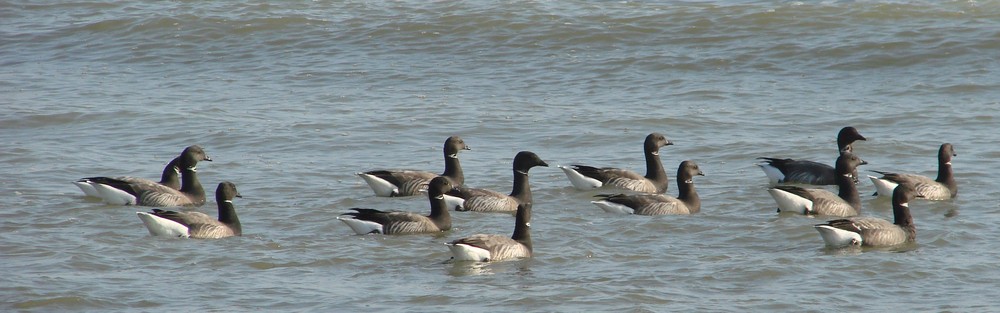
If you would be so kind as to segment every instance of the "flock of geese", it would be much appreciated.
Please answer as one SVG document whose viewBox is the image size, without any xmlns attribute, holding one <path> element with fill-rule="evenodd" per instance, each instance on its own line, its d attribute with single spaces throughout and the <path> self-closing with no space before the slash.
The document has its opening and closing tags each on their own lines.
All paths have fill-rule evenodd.
<svg viewBox="0 0 1000 313">
<path fill-rule="evenodd" d="M 759 165 L 773 183 L 767 192 L 775 199 L 779 212 L 840 217 L 814 227 L 828 246 L 893 246 L 915 241 L 916 231 L 907 205 L 912 199 L 945 200 L 957 196 L 957 185 L 952 174 L 951 161 L 956 154 L 951 143 L 941 144 L 938 154 L 939 169 L 937 179 L 913 174 L 878 172 L 880 177 L 868 176 L 877 189 L 876 195 L 892 196 L 893 221 L 860 215 L 861 204 L 858 183 L 857 167 L 868 163 L 853 153 L 852 143 L 866 139 L 853 127 L 843 127 L 837 138 L 839 155 L 834 166 L 810 161 L 764 157 Z M 375 233 L 390 235 L 442 232 L 452 229 L 451 210 L 503 213 L 515 215 L 513 235 L 477 234 L 447 242 L 455 260 L 484 262 L 528 258 L 532 256 L 530 229 L 532 198 L 527 172 L 535 166 L 550 166 L 532 151 L 520 151 L 513 159 L 513 188 L 509 194 L 465 186 L 463 173 L 458 156 L 459 152 L 470 149 L 461 138 L 452 135 L 444 143 L 445 170 L 442 174 L 412 170 L 377 170 L 357 173 L 371 188 L 377 197 L 401 197 L 426 194 L 430 203 L 430 215 L 404 211 L 384 211 L 367 208 L 353 208 L 337 218 L 359 235 Z M 659 156 L 660 149 L 673 144 L 663 134 L 651 133 L 644 140 L 646 175 L 615 167 L 596 167 L 578 164 L 558 167 L 565 173 L 573 187 L 580 190 L 603 188 L 615 193 L 599 194 L 593 204 L 610 213 L 649 215 L 694 214 L 700 212 L 701 202 L 694 186 L 694 177 L 705 175 L 694 161 L 681 161 L 676 174 L 678 197 L 667 195 L 669 180 Z M 74 183 L 89 197 L 99 198 L 109 204 L 160 207 L 197 207 L 206 203 L 206 193 L 197 177 L 198 162 L 213 161 L 199 145 L 188 146 L 164 168 L 160 181 L 127 176 L 82 178 Z M 218 219 L 201 212 L 154 209 L 136 213 L 151 235 L 211 239 L 242 235 L 242 229 L 232 201 L 240 195 L 233 183 L 225 181 L 218 184 L 215 195 L 218 208 Z M 807 188 L 802 185 L 837 185 L 838 194 L 822 188 Z"/>
</svg>

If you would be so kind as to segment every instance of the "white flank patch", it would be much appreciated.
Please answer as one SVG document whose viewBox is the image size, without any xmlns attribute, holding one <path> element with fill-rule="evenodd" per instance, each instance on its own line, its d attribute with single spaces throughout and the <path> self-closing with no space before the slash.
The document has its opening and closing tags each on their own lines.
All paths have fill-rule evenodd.
<svg viewBox="0 0 1000 313">
<path fill-rule="evenodd" d="M 373 232 L 384 233 L 382 225 L 374 222 L 356 219 L 349 216 L 340 216 L 336 218 L 349 226 L 356 234 L 362 235 L 369 234 Z"/>
<path fill-rule="evenodd" d="M 96 183 L 91 185 L 99 192 L 100 196 L 105 203 L 113 205 L 136 205 L 136 197 L 122 190 L 103 184 L 98 184 Z"/>
<path fill-rule="evenodd" d="M 182 237 L 186 238 L 189 237 L 189 231 L 188 227 L 174 221 L 156 216 L 150 213 L 142 212 L 136 212 L 139 219 L 143 222 L 150 234 L 154 236 L 175 237 Z"/>
<path fill-rule="evenodd" d="M 464 244 L 451 244 L 447 244 L 453 255 L 453 258 L 457 261 L 469 261 L 482 262 L 491 260 L 491 255 L 488 250 Z"/>
<path fill-rule="evenodd" d="M 836 247 L 840 247 L 854 245 L 862 245 L 863 240 L 860 234 L 826 225 L 816 225 L 815 227 L 823 239 L 827 246 Z"/>
<path fill-rule="evenodd" d="M 813 205 L 812 201 L 794 194 L 785 191 L 781 189 L 771 188 L 768 191 L 775 201 L 782 212 L 791 212 L 799 214 L 806 214 L 811 211 Z"/>
<path fill-rule="evenodd" d="M 768 178 L 771 184 L 775 184 L 781 182 L 785 179 L 785 175 L 777 168 L 767 163 L 761 163 L 757 164 L 763 171 Z"/>
<path fill-rule="evenodd" d="M 76 181 L 78 182 L 73 182 L 86 196 L 91 197 L 97 198 L 101 198 L 100 193 L 94 188 L 90 182 L 82 182 Z"/>
<path fill-rule="evenodd" d="M 601 200 L 597 201 L 592 201 L 590 202 L 600 208 L 606 212 L 610 213 L 623 214 L 634 214 L 635 210 L 632 208 L 625 205 L 605 200 Z"/>
<path fill-rule="evenodd" d="M 571 167 L 567 166 L 559 166 L 559 168 L 563 170 L 574 187 L 580 190 L 586 190 L 598 188 L 604 185 L 603 183 L 597 180 L 583 175 L 578 172 Z"/>
<path fill-rule="evenodd" d="M 390 197 L 394 194 L 398 193 L 398 187 L 385 180 L 373 175 L 368 174 L 364 173 L 355 173 L 359 176 L 365 180 L 365 181 L 370 187 L 374 192 L 376 196 L 385 197 Z"/>
<path fill-rule="evenodd" d="M 895 188 L 898 184 L 892 181 L 885 179 L 881 179 L 877 177 L 872 176 L 868 176 L 871 181 L 876 188 L 878 196 L 882 196 L 891 197 Z"/>
</svg>

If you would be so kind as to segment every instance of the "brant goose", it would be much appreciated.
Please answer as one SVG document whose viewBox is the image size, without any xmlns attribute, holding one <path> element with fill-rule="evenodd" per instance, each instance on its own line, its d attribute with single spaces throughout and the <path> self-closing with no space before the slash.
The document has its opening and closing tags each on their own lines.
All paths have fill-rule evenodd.
<svg viewBox="0 0 1000 313">
<path fill-rule="evenodd" d="M 397 211 L 382 211 L 374 209 L 360 208 L 352 208 L 353 212 L 346 213 L 336 218 L 349 226 L 358 234 L 379 233 L 389 235 L 439 232 L 450 230 L 452 222 L 444 198 L 446 192 L 454 188 L 449 178 L 442 176 L 431 179 L 427 192 L 431 207 L 431 214 L 426 216 L 411 212 Z"/>
<path fill-rule="evenodd" d="M 164 168 L 159 182 L 153 181 L 149 179 L 136 177 L 126 176 L 111 177 L 109 178 L 135 184 L 156 185 L 162 185 L 168 188 L 175 189 L 180 189 L 180 182 L 179 178 L 180 170 L 176 165 L 180 157 L 176 157 L 167 164 Z M 87 197 L 101 198 L 101 196 L 94 186 L 93 180 L 98 179 L 106 179 L 110 177 L 88 177 L 72 182 L 85 193 Z"/>
<path fill-rule="evenodd" d="M 515 225 L 513 235 L 509 237 L 501 235 L 487 234 L 476 234 L 446 243 L 453 256 L 453 260 L 462 261 L 493 262 L 532 257 L 532 244 L 530 233 L 531 203 L 518 204 L 515 219 Z"/>
<path fill-rule="evenodd" d="M 683 161 L 679 166 L 677 173 L 677 182 L 679 193 L 677 198 L 661 194 L 630 194 L 596 195 L 603 199 L 591 202 L 608 213 L 619 213 L 643 215 L 693 214 L 699 212 L 701 204 L 700 199 L 695 189 L 693 179 L 694 175 L 705 176 L 694 161 Z"/>
<path fill-rule="evenodd" d="M 212 161 L 200 146 L 194 144 L 183 151 L 176 166 L 181 169 L 182 184 L 179 190 L 174 189 L 158 184 L 152 184 L 130 183 L 126 181 L 109 178 L 91 178 L 95 188 L 100 193 L 102 198 L 106 203 L 116 205 L 135 205 L 164 207 L 175 206 L 202 206 L 205 202 L 205 192 L 196 175 L 196 166 L 199 161 Z"/>
<path fill-rule="evenodd" d="M 454 198 L 448 208 L 454 208 L 458 211 L 499 212 L 506 212 L 511 213 L 516 212 L 519 204 L 529 204 L 533 201 L 529 183 L 528 173 L 531 168 L 537 166 L 547 166 L 549 165 L 534 153 L 529 151 L 521 151 L 513 158 L 513 188 L 509 195 L 490 190 L 473 188 L 459 187 L 449 192 L 446 198 Z"/>
<path fill-rule="evenodd" d="M 227 181 L 219 184 L 216 191 L 216 200 L 218 204 L 218 219 L 214 219 L 208 215 L 200 212 L 192 211 L 179 212 L 154 209 L 150 212 L 137 212 L 138 217 L 144 224 L 152 236 L 186 237 L 202 239 L 215 239 L 242 235 L 241 225 L 232 202 L 235 197 L 242 197 L 237 190 L 235 184 Z"/>
<path fill-rule="evenodd" d="M 842 152 L 836 162 L 837 184 L 839 188 L 839 195 L 823 189 L 808 189 L 795 186 L 777 186 L 767 189 L 778 205 L 778 212 L 792 212 L 810 215 L 853 216 L 859 214 L 861 207 L 861 203 L 853 175 L 857 167 L 868 163 L 849 152 Z"/>
<path fill-rule="evenodd" d="M 893 207 L 894 223 L 875 217 L 856 217 L 844 219 L 833 220 L 823 224 L 818 224 L 814 226 L 828 246 L 837 247 L 851 245 L 859 245 L 877 247 L 893 246 L 916 241 L 916 229 L 907 203 L 915 197 L 919 197 L 909 186 L 901 185 L 893 191 L 892 203 Z"/>
<path fill-rule="evenodd" d="M 938 174 L 937 179 L 933 180 L 928 177 L 914 174 L 904 174 L 874 171 L 884 176 L 880 177 L 868 176 L 876 187 L 877 191 L 875 195 L 890 195 L 896 186 L 901 184 L 910 186 L 918 196 L 930 200 L 945 200 L 953 198 L 957 195 L 958 187 L 953 175 L 951 163 L 952 157 L 957 156 L 951 143 L 945 143 L 940 146 L 938 153 Z"/>
<path fill-rule="evenodd" d="M 366 181 L 377 197 L 398 197 L 415 195 L 426 190 L 428 182 L 439 175 L 431 172 L 410 170 L 376 170 L 372 171 L 355 173 Z M 459 136 L 453 136 L 448 138 L 444 144 L 445 171 L 441 176 L 449 177 L 456 186 L 464 185 L 464 175 L 458 157 L 459 150 L 471 150 Z"/>
<path fill-rule="evenodd" d="M 644 144 L 644 151 L 646 163 L 646 175 L 642 176 L 629 170 L 608 167 L 600 168 L 582 165 L 559 166 L 565 173 L 575 188 L 582 190 L 592 189 L 607 186 L 634 191 L 650 193 L 663 193 L 667 191 L 669 182 L 659 156 L 659 148 L 674 144 L 663 135 L 658 133 L 651 133 L 646 138 Z"/>
<path fill-rule="evenodd" d="M 769 178 L 772 184 L 779 183 L 797 183 L 817 185 L 837 185 L 835 169 L 828 165 L 812 161 L 763 157 L 758 157 L 764 161 L 764 163 L 757 164 Z M 844 127 L 839 133 L 837 139 L 839 152 L 853 152 L 852 144 L 858 140 L 867 140 L 853 127 Z M 857 181 L 857 174 L 853 173 L 856 183 Z"/>
</svg>

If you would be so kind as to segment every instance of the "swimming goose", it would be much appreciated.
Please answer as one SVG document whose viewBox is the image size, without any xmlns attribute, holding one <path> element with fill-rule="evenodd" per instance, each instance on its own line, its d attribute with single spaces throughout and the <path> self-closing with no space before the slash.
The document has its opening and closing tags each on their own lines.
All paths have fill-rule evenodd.
<svg viewBox="0 0 1000 313">
<path fill-rule="evenodd" d="M 599 168 L 582 165 L 559 166 L 565 173 L 575 188 L 585 190 L 607 186 L 634 191 L 650 193 L 663 193 L 667 191 L 669 182 L 659 156 L 659 148 L 674 144 L 663 135 L 658 133 L 651 133 L 645 138 L 644 149 L 646 164 L 646 175 L 642 176 L 632 171 L 609 167 Z"/>
<path fill-rule="evenodd" d="M 242 229 L 232 201 L 236 197 L 242 197 L 237 190 L 235 184 L 227 181 L 219 184 L 216 191 L 216 200 L 218 204 L 218 219 L 213 218 L 206 214 L 194 211 L 169 211 L 154 209 L 150 212 L 135 212 L 146 227 L 150 234 L 154 236 L 185 237 L 204 239 L 215 239 L 242 235 Z"/>
<path fill-rule="evenodd" d="M 346 213 L 336 218 L 349 226 L 358 234 L 379 233 L 389 235 L 405 234 L 430 233 L 451 230 L 451 218 L 443 196 L 448 191 L 454 188 L 448 177 L 438 176 L 431 180 L 427 191 L 431 207 L 431 214 L 426 216 L 411 212 L 397 211 L 382 211 L 374 209 L 360 208 L 352 208 L 353 212 Z"/>
<path fill-rule="evenodd" d="M 700 212 L 700 199 L 694 187 L 693 175 L 705 176 L 694 161 L 683 161 L 679 166 L 677 173 L 677 182 L 679 193 L 677 198 L 661 194 L 629 194 L 597 195 L 601 200 L 590 202 L 609 213 L 618 213 L 644 215 L 692 214 Z"/>
<path fill-rule="evenodd" d="M 958 187 L 953 175 L 953 171 L 951 165 L 952 157 L 957 156 L 951 143 L 945 143 L 940 146 L 938 153 L 938 174 L 937 179 L 933 180 L 928 177 L 914 174 L 904 174 L 874 171 L 884 176 L 880 177 L 868 176 L 876 187 L 877 190 L 876 195 L 887 195 L 892 194 L 893 188 L 900 184 L 909 185 L 915 192 L 919 196 L 928 200 L 945 200 L 953 198 L 957 195 Z"/>
<path fill-rule="evenodd" d="M 428 182 L 439 175 L 431 172 L 410 170 L 376 170 L 372 171 L 356 173 L 370 186 L 376 196 L 385 197 L 398 197 L 415 195 L 426 190 Z M 447 139 L 444 145 L 445 170 L 441 176 L 449 177 L 454 185 L 459 186 L 464 185 L 464 175 L 458 157 L 459 150 L 471 150 L 459 136 L 452 136 Z"/>
<path fill-rule="evenodd" d="M 135 205 L 164 207 L 175 206 L 202 206 L 205 202 L 205 192 L 196 175 L 196 166 L 199 161 L 212 161 L 200 146 L 194 145 L 184 150 L 178 161 L 178 166 L 181 170 L 182 181 L 181 190 L 176 190 L 157 184 L 140 184 L 109 178 L 95 178 L 91 180 L 94 184 L 95 189 L 98 190 L 106 203 L 116 205 Z"/>
<path fill-rule="evenodd" d="M 812 161 L 763 157 L 758 157 L 765 162 L 758 164 L 769 178 L 772 184 L 779 183 L 797 183 L 817 185 L 836 185 L 836 173 L 834 168 L 828 165 Z M 852 144 L 858 140 L 867 140 L 853 127 L 844 127 L 838 134 L 837 140 L 838 144 L 838 150 L 841 152 L 853 152 Z M 852 174 L 857 179 L 857 172 Z"/>
<path fill-rule="evenodd" d="M 167 164 L 163 170 L 160 181 L 158 182 L 143 178 L 127 176 L 110 177 L 113 179 L 137 184 L 162 185 L 172 189 L 180 189 L 180 184 L 179 175 L 181 171 L 177 168 L 178 156 Z M 101 198 L 100 193 L 95 189 L 93 180 L 98 179 L 103 179 L 108 177 L 87 177 L 74 182 L 74 184 L 84 192 L 86 196 L 90 197 Z"/>
<path fill-rule="evenodd" d="M 455 260 L 460 261 L 495 262 L 532 257 L 532 242 L 530 236 L 531 203 L 518 204 L 515 220 L 515 226 L 513 235 L 509 237 L 501 235 L 487 234 L 478 234 L 456 240 L 446 243 Z"/>
<path fill-rule="evenodd" d="M 818 224 L 814 226 L 828 246 L 837 247 L 851 245 L 858 245 L 878 247 L 893 246 L 909 242 L 914 242 L 916 238 L 916 229 L 907 203 L 915 197 L 919 197 L 909 186 L 901 185 L 894 190 L 892 202 L 893 206 L 894 223 L 880 218 L 872 217 L 856 217 L 844 219 L 833 220 L 823 224 Z"/>
<path fill-rule="evenodd" d="M 777 186 L 767 189 L 778 205 L 778 212 L 792 212 L 810 215 L 853 216 L 859 214 L 861 207 L 860 197 L 854 182 L 853 174 L 858 166 L 868 163 L 849 152 L 842 152 L 836 163 L 837 182 L 839 189 L 839 195 L 823 189 L 808 189 L 795 186 Z"/>
<path fill-rule="evenodd" d="M 528 173 L 531 168 L 537 166 L 549 166 L 534 153 L 529 151 L 521 151 L 513 158 L 513 188 L 509 195 L 490 190 L 473 188 L 459 187 L 449 192 L 447 196 L 457 197 L 460 203 L 449 205 L 459 211 L 498 212 L 516 212 L 518 205 L 532 202 L 532 196 L 529 183 Z"/>
</svg>

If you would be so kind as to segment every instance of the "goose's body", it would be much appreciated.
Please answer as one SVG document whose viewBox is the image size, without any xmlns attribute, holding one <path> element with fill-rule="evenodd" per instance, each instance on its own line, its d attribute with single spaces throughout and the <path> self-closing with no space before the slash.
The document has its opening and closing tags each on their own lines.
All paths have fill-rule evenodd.
<svg viewBox="0 0 1000 313">
<path fill-rule="evenodd" d="M 533 250 L 530 233 L 531 204 L 521 204 L 516 211 L 514 234 L 509 237 L 500 235 L 486 234 L 477 234 L 452 241 L 447 244 L 456 261 L 494 262 L 525 258 L 531 258 Z"/>
<path fill-rule="evenodd" d="M 769 179 L 772 184 L 781 183 L 797 183 L 817 185 L 837 185 L 835 168 L 825 164 L 813 161 L 782 158 L 760 157 L 760 159 L 765 161 L 757 165 L 762 169 Z M 858 140 L 867 140 L 853 127 L 844 127 L 838 134 L 838 151 L 843 152 L 853 152 L 852 144 Z M 856 180 L 857 174 L 853 173 Z"/>
<path fill-rule="evenodd" d="M 663 215 L 694 214 L 700 211 L 701 204 L 700 199 L 694 187 L 693 176 L 697 175 L 701 176 L 705 175 L 693 161 L 685 161 L 680 164 L 677 174 L 677 181 L 679 193 L 677 198 L 661 194 L 629 194 L 597 195 L 602 199 L 591 202 L 608 213 L 616 213 L 646 215 Z"/>
<path fill-rule="evenodd" d="M 843 152 L 836 162 L 837 167 L 839 195 L 823 189 L 804 188 L 796 186 L 776 186 L 768 189 L 769 194 L 773 197 L 778 206 L 778 212 L 794 212 L 798 214 L 840 216 L 854 216 L 859 214 L 861 207 L 860 196 L 855 185 L 853 175 L 859 165 L 868 163 L 849 152 Z"/>
<path fill-rule="evenodd" d="M 518 199 L 507 194 L 502 193 L 490 190 L 464 187 L 453 192 L 449 197 L 453 197 L 461 200 L 454 207 L 456 211 L 496 212 L 505 212 L 510 213 L 516 211 L 517 206 L 520 202 Z"/>
<path fill-rule="evenodd" d="M 814 226 L 828 246 L 837 247 L 855 245 L 878 247 L 894 246 L 916 241 L 916 229 L 909 211 L 908 202 L 915 196 L 914 191 L 907 186 L 903 186 L 894 190 L 893 197 L 893 206 L 894 222 L 874 217 L 855 217 L 843 219 L 833 220 L 823 224 L 818 224 Z"/>
<path fill-rule="evenodd" d="M 352 208 L 353 212 L 345 213 L 337 218 L 345 223 L 357 234 L 362 234 L 376 233 L 390 235 L 404 234 L 431 233 L 451 230 L 451 219 L 444 198 L 445 192 L 452 189 L 453 185 L 447 177 L 439 176 L 430 181 L 428 191 L 428 196 L 431 206 L 431 214 L 426 216 L 411 212 L 397 211 L 386 211 L 364 208 Z"/>
<path fill-rule="evenodd" d="M 559 166 L 564 172 L 574 187 L 581 190 L 586 190 L 608 186 L 614 188 L 647 193 L 663 193 L 667 191 L 669 182 L 659 156 L 659 148 L 674 144 L 659 133 L 650 133 L 644 141 L 644 151 L 646 163 L 646 175 L 644 176 L 629 170 L 610 167 L 601 168 L 583 165 Z"/>
<path fill-rule="evenodd" d="M 764 162 L 757 164 L 765 173 L 772 184 L 783 183 L 796 183 L 816 185 L 833 185 L 835 181 L 835 172 L 833 167 L 829 165 L 817 162 L 805 160 L 784 159 L 764 157 L 760 157 Z"/>
<path fill-rule="evenodd" d="M 900 184 L 904 184 L 912 188 L 917 196 L 930 200 L 945 200 L 954 198 L 957 194 L 958 188 L 951 165 L 952 157 L 957 156 L 952 145 L 948 143 L 944 143 L 939 149 L 938 156 L 939 166 L 937 179 L 932 179 L 925 176 L 913 174 L 892 173 L 879 171 L 874 171 L 882 175 L 882 177 L 868 176 L 877 189 L 877 195 L 891 195 L 894 188 Z"/>
<path fill-rule="evenodd" d="M 94 180 L 111 179 L 122 181 L 132 184 L 145 185 L 159 185 L 176 190 L 180 188 L 180 170 L 177 166 L 179 156 L 170 161 L 163 170 L 160 181 L 154 181 L 149 179 L 129 176 L 107 177 L 93 177 L 83 178 L 73 183 L 89 197 L 101 198 L 101 193 L 96 189 Z"/>
<path fill-rule="evenodd" d="M 377 196 L 384 197 L 396 197 L 413 196 L 425 191 L 429 182 L 439 175 L 433 172 L 412 170 L 375 170 L 364 172 L 355 173 L 365 181 Z M 464 175 L 458 157 L 459 150 L 471 150 L 459 136 L 452 136 L 447 139 L 444 145 L 445 171 L 440 176 L 448 177 L 457 186 L 464 185 Z"/>
<path fill-rule="evenodd" d="M 458 187 L 448 195 L 462 200 L 460 203 L 449 205 L 460 211 L 497 212 L 515 213 L 519 204 L 532 203 L 532 196 L 530 188 L 528 171 L 534 166 L 549 166 L 542 160 L 535 153 L 528 151 L 521 151 L 513 159 L 513 186 L 510 195 L 490 190 L 464 187 Z"/>
<path fill-rule="evenodd" d="M 156 183 L 137 183 L 106 177 L 95 177 L 87 179 L 106 203 L 114 205 L 135 205 L 165 207 L 174 206 L 202 206 L 205 201 L 205 192 L 196 174 L 196 166 L 199 161 L 212 161 L 200 146 L 195 145 L 186 148 L 178 158 L 177 167 L 181 169 L 182 184 L 180 190 Z"/>
<path fill-rule="evenodd" d="M 143 222 L 150 234 L 155 236 L 184 237 L 207 239 L 214 239 L 242 235 L 242 229 L 232 201 L 234 197 L 241 197 L 233 183 L 229 182 L 219 183 L 216 193 L 216 199 L 218 203 L 218 220 L 204 213 L 191 211 L 185 212 L 154 209 L 150 212 L 137 212 L 137 216 Z"/>
</svg>

